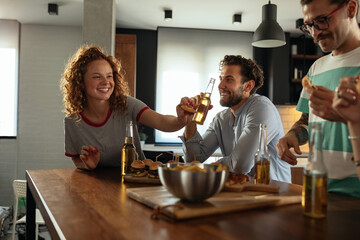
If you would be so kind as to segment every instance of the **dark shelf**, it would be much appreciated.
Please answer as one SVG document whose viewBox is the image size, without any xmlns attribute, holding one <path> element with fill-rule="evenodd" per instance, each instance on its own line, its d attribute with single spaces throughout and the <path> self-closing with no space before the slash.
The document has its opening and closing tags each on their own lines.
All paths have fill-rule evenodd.
<svg viewBox="0 0 360 240">
<path fill-rule="evenodd" d="M 303 58 L 308 59 L 317 59 L 323 56 L 319 55 L 312 55 L 296 54 L 292 54 L 291 57 L 295 59 L 305 59 Z"/>
<path fill-rule="evenodd" d="M 294 78 L 290 80 L 292 81 L 290 82 L 297 83 L 301 83 L 302 82 L 302 78 Z"/>
</svg>

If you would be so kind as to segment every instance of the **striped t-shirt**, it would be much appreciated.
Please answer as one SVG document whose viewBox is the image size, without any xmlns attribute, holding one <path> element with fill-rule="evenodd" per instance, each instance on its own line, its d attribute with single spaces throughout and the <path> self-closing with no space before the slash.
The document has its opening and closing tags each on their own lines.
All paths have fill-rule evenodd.
<svg viewBox="0 0 360 240">
<path fill-rule="evenodd" d="M 309 106 L 308 93 L 303 89 L 297 106 L 297 110 L 309 114 L 309 135 L 310 137 L 312 123 L 319 123 L 322 125 L 323 141 L 323 158 L 328 171 L 329 183 L 328 190 L 332 191 L 333 184 L 337 185 L 334 191 L 348 193 L 360 197 L 360 180 L 354 181 L 356 186 L 348 186 L 348 178 L 357 178 L 356 168 L 351 159 L 353 155 L 352 146 L 350 140 L 348 139 L 349 133 L 348 128 L 345 123 L 328 121 L 313 114 Z M 313 81 L 314 85 L 323 86 L 334 91 L 338 85 L 342 77 L 348 76 L 353 77 L 360 74 L 360 47 L 359 47 L 351 51 L 337 56 L 327 55 L 317 60 L 311 67 L 308 73 L 308 77 Z M 338 186 L 340 182 L 344 182 L 344 188 Z M 353 194 L 353 190 L 358 193 Z"/>
</svg>

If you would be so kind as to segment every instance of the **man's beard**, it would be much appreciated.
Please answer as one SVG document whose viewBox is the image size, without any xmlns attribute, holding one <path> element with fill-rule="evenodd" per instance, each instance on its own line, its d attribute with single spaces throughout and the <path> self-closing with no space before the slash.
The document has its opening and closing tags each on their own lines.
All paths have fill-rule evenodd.
<svg viewBox="0 0 360 240">
<path fill-rule="evenodd" d="M 231 107 L 236 105 L 242 101 L 243 97 L 243 88 L 241 85 L 234 94 L 230 94 L 229 97 L 230 98 L 226 101 L 224 100 L 220 100 L 220 105 L 224 107 Z"/>
</svg>

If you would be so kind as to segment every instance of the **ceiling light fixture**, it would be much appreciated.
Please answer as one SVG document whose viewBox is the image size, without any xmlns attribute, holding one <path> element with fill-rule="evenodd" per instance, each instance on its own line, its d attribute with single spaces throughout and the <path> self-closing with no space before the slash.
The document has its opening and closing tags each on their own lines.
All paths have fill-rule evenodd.
<svg viewBox="0 0 360 240">
<path fill-rule="evenodd" d="M 240 14 L 234 14 L 233 17 L 233 22 L 231 22 L 235 25 L 239 25 L 240 24 L 242 19 L 242 15 Z"/>
<path fill-rule="evenodd" d="M 172 10 L 165 10 L 164 13 L 164 20 L 167 21 L 171 21 L 172 19 Z"/>
<path fill-rule="evenodd" d="M 286 44 L 285 37 L 283 30 L 277 22 L 276 20 L 277 12 L 277 6 L 269 1 L 268 4 L 262 6 L 262 22 L 256 30 L 253 36 L 253 40 L 252 45 L 256 47 L 267 48 L 279 47 Z"/>
<path fill-rule="evenodd" d="M 49 15 L 58 15 L 58 6 L 57 4 L 53 4 L 49 3 L 48 6 L 48 11 Z"/>
</svg>

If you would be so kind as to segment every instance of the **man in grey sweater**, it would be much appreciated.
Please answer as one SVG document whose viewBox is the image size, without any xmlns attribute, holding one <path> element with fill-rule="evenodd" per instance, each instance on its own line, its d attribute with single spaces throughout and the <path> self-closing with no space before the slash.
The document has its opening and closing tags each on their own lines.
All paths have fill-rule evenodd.
<svg viewBox="0 0 360 240">
<path fill-rule="evenodd" d="M 226 55 L 220 63 L 220 67 L 221 73 L 218 87 L 220 95 L 220 105 L 228 108 L 218 113 L 213 120 L 203 136 L 201 136 L 197 130 L 196 123 L 192 121 L 187 124 L 185 128 L 184 134 L 180 137 L 183 142 L 183 150 L 185 154 L 185 161 L 190 162 L 194 159 L 194 155 L 199 155 L 195 159 L 203 162 L 215 152 L 219 147 L 223 156 L 218 162 L 229 166 L 231 172 L 253 175 L 254 161 L 254 156 L 258 147 L 259 135 L 259 126 L 261 122 L 267 125 L 267 144 L 270 155 L 270 178 L 276 180 L 287 182 L 291 182 L 290 165 L 280 159 L 277 153 L 276 146 L 279 139 L 284 136 L 283 128 L 280 116 L 275 106 L 267 97 L 256 94 L 257 89 L 261 87 L 264 81 L 263 72 L 259 66 L 251 59 L 247 59 L 241 56 Z M 186 104 L 189 100 L 194 102 L 194 98 L 183 97 L 181 101 Z"/>
</svg>

